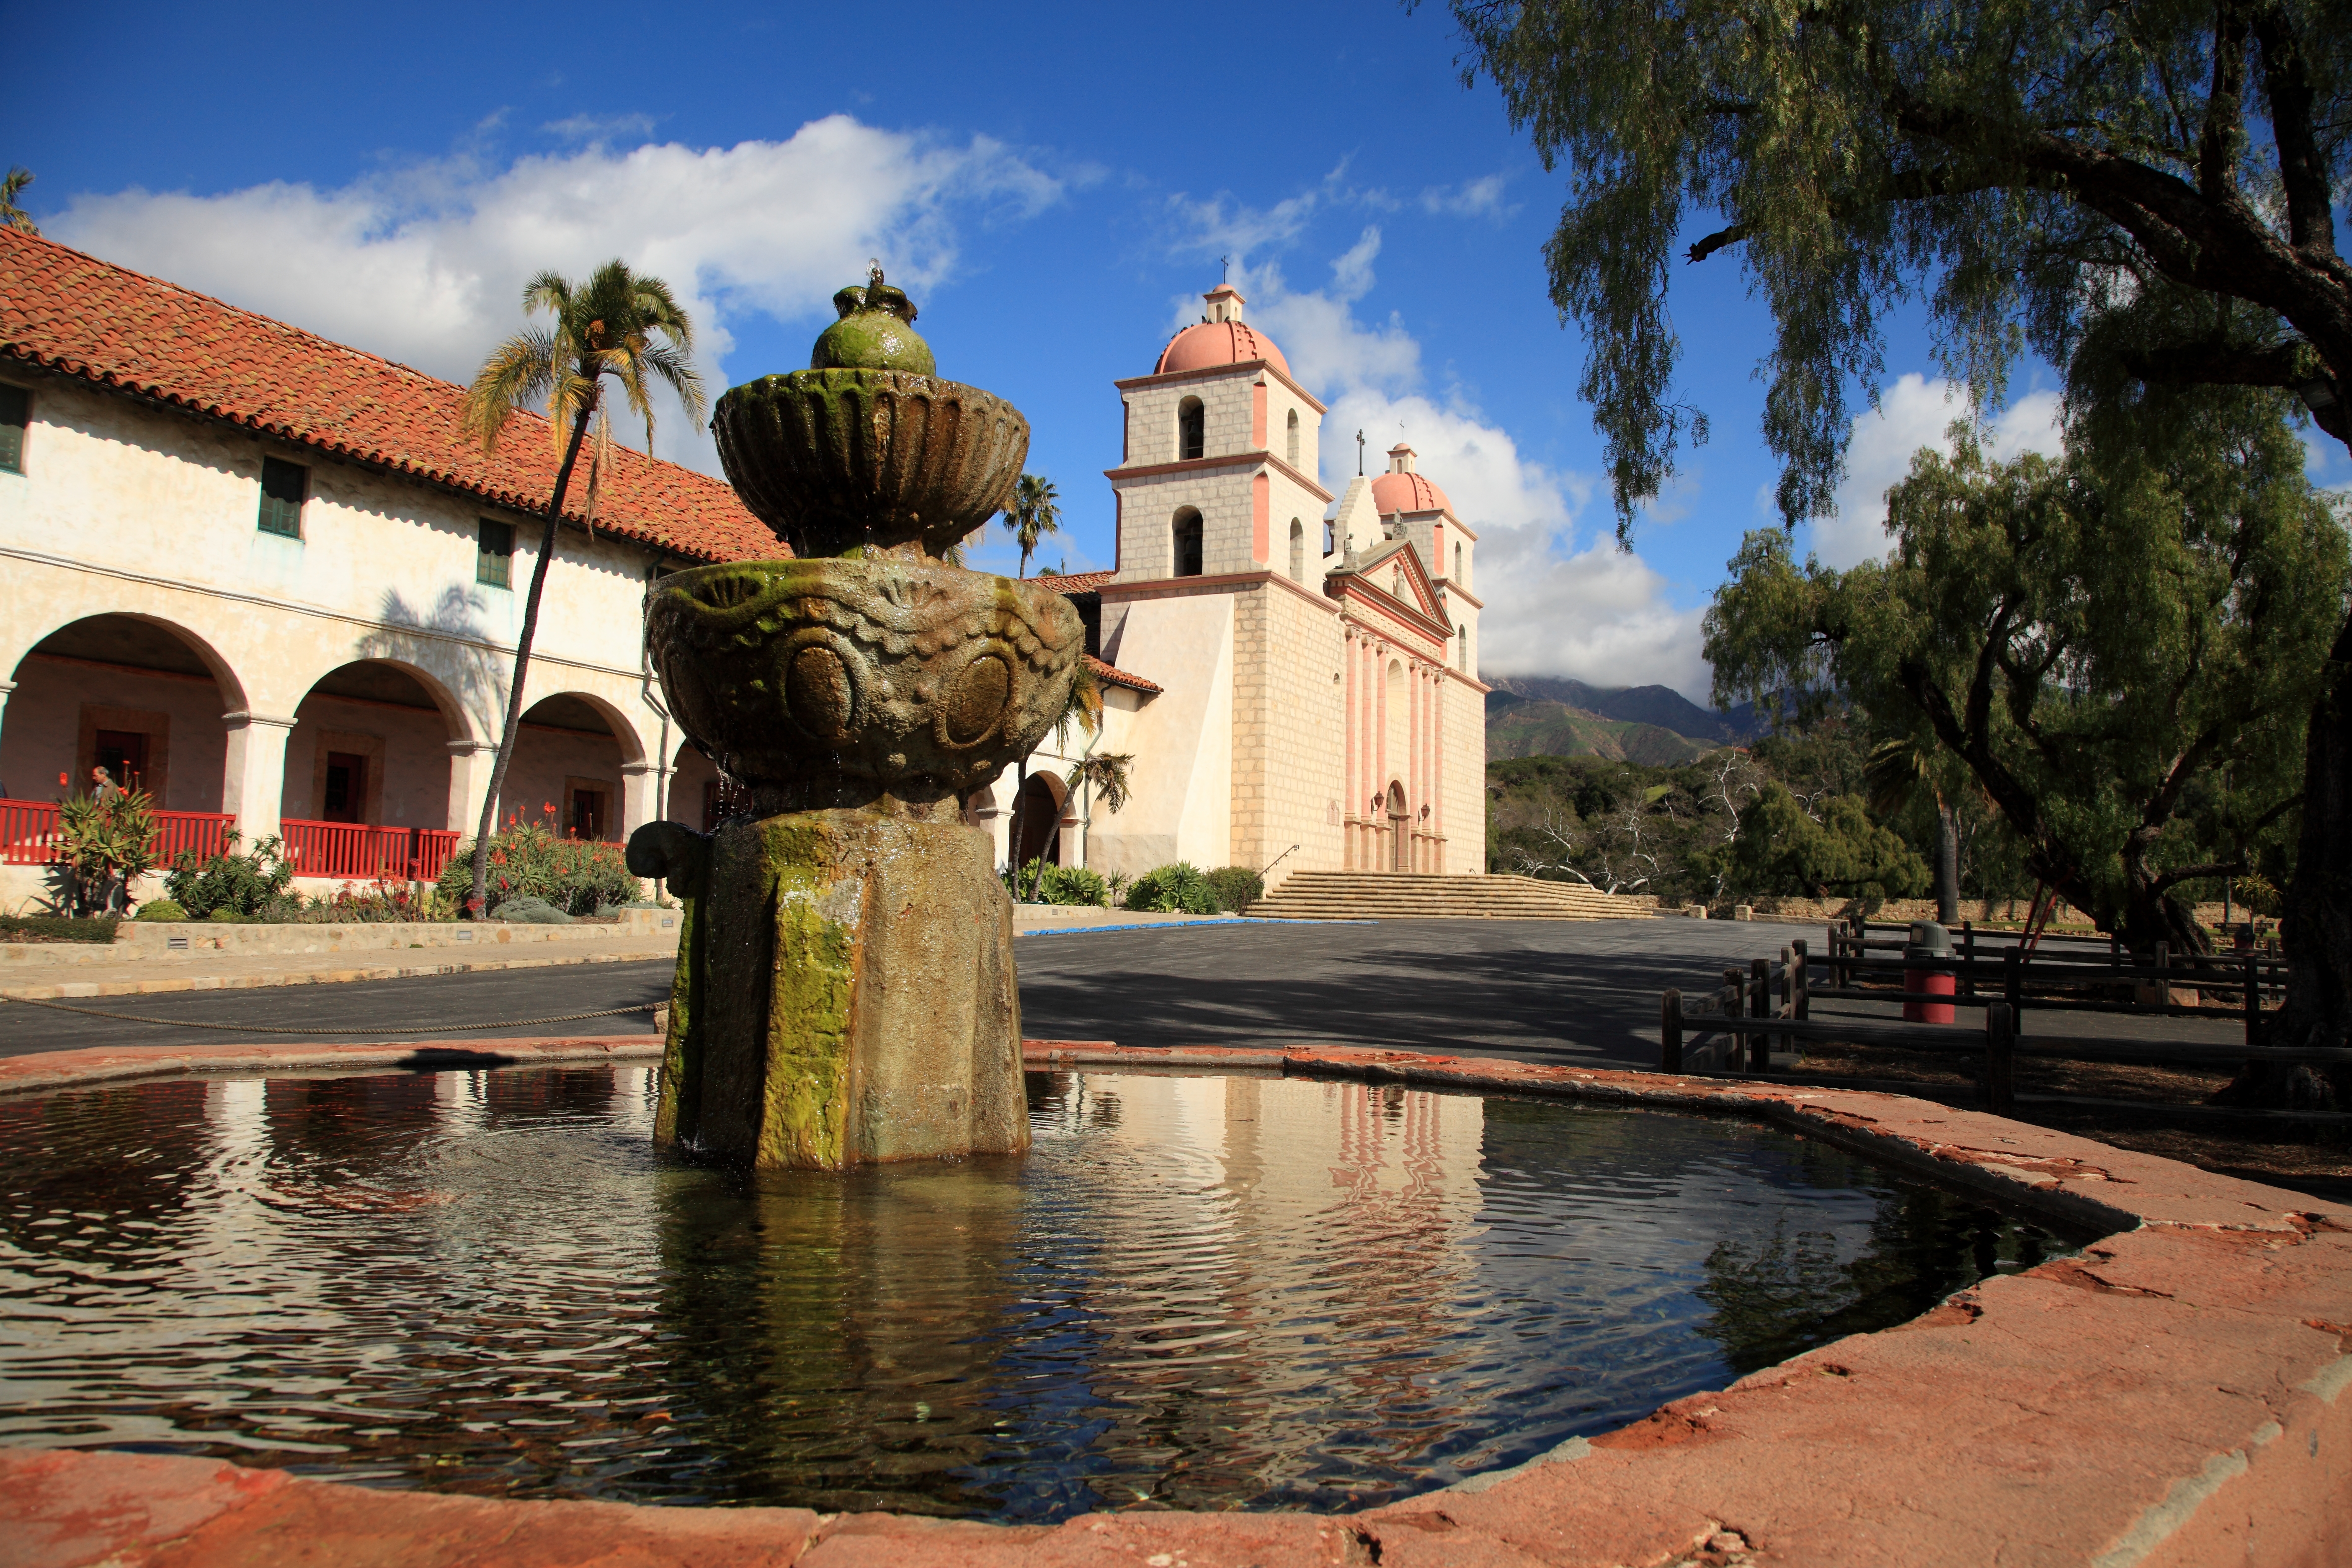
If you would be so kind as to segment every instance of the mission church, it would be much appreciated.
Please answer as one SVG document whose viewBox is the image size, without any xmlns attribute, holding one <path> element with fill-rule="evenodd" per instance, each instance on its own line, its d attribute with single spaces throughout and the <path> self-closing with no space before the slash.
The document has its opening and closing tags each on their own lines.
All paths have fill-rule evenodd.
<svg viewBox="0 0 2352 1568">
<path fill-rule="evenodd" d="M 1150 374 L 1114 383 L 1121 399 L 1121 460 L 1107 472 L 1116 502 L 1116 568 L 1064 581 L 1086 618 L 1106 711 L 1098 735 L 1067 730 L 1033 760 L 1018 813 L 996 813 L 995 798 L 1012 799 L 1013 780 L 1000 780 L 978 815 L 1018 816 L 1021 854 L 1134 874 L 1172 860 L 1265 869 L 1269 889 L 1297 870 L 1374 870 L 1461 875 L 1485 870 L 1485 686 L 1477 679 L 1476 534 L 1400 442 L 1377 477 L 1358 476 L 1337 499 L 1317 480 L 1324 405 L 1297 382 L 1279 346 L 1245 321 L 1244 296 L 1227 283 L 1205 295 L 1206 314 L 1170 341 Z M 1115 816 L 1061 780 L 1085 751 L 1132 754 L 1130 799 Z M 1007 854 L 1013 824 L 995 825 Z"/>
<path fill-rule="evenodd" d="M 307 894 L 345 880 L 436 874 L 482 813 L 556 454 L 545 422 L 523 415 L 490 453 L 462 434 L 462 387 L 40 237 L 0 226 L 0 907 L 17 910 L 47 896 L 59 796 L 100 769 L 154 797 L 164 857 L 279 837 Z M 1242 295 L 1221 286 L 1147 374 L 1116 383 L 1122 407 L 1115 571 L 1054 580 L 1079 608 L 1105 710 L 1098 732 L 1070 731 L 966 804 L 998 851 L 1134 874 L 1171 860 L 1267 868 L 1270 887 L 1299 870 L 1483 870 L 1483 687 L 1476 679 L 1475 537 L 1402 446 L 1335 500 L 1317 480 L 1323 405 L 1295 381 L 1280 348 L 1244 321 Z M 781 547 L 722 480 L 622 447 L 591 526 L 575 485 L 549 574 L 517 750 L 498 812 L 604 841 L 663 817 L 706 828 L 730 805 L 728 784 L 678 731 L 645 661 L 639 627 L 648 585 L 682 566 L 778 554 Z M 1132 754 L 1130 800 L 1115 815 L 1061 779 L 1085 752 Z"/>
</svg>

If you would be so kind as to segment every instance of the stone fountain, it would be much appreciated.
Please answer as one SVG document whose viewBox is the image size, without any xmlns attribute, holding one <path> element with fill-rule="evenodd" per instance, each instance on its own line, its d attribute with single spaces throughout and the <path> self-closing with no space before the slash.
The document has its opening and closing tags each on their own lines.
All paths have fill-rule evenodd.
<svg viewBox="0 0 2352 1568">
<path fill-rule="evenodd" d="M 713 426 L 725 472 L 746 505 L 790 547 L 792 558 L 710 565 L 662 578 L 646 611 L 651 658 L 681 729 L 752 800 L 752 811 L 704 836 L 670 822 L 640 827 L 627 847 L 632 872 L 663 879 L 686 908 L 655 1132 L 656 1142 L 754 1167 L 832 1170 L 868 1163 L 1025 1150 L 1028 1143 L 1010 900 L 994 873 L 990 839 L 962 820 L 962 798 L 1031 749 L 1064 710 L 1084 642 L 1077 613 L 1051 588 L 963 570 L 941 556 L 1003 508 L 1026 458 L 1028 421 L 1003 398 L 938 376 L 911 301 L 876 268 L 867 285 L 843 289 L 807 369 L 736 385 L 718 402 Z"/>
</svg>

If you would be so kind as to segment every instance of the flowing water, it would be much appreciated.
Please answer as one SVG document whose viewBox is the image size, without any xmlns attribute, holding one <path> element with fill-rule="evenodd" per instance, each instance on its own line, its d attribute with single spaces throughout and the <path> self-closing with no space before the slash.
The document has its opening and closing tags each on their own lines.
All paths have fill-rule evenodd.
<svg viewBox="0 0 2352 1568">
<path fill-rule="evenodd" d="M 2027 1267 L 2083 1242 L 1903 1178 L 1818 1142 L 1738 1121 L 1274 1078 L 1031 1074 L 1032 1154 L 759 1182 L 653 1154 L 649 1069 L 601 1068 L 152 1082 L 0 1101 L 0 1441 L 217 1456 L 324 1478 L 485 1494 L 677 1503 L 764 1503 L 1044 1521 L 1108 1506 L 1354 1509 L 1517 1463 L 1841 1335 L 1893 1325 L 1990 1273 Z"/>
</svg>

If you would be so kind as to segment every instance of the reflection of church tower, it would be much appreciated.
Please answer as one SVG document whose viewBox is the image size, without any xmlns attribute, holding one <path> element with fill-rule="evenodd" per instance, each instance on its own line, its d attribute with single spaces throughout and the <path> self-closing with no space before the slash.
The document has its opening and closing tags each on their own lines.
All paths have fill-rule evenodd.
<svg viewBox="0 0 2352 1568">
<path fill-rule="evenodd" d="M 1370 868 L 1462 873 L 1484 869 L 1483 704 L 1469 624 L 1449 616 L 1448 595 L 1466 596 L 1467 552 L 1475 539 L 1402 447 L 1381 487 L 1400 479 L 1421 489 L 1394 497 L 1359 478 L 1327 526 L 1335 498 L 1317 481 L 1323 405 L 1293 378 L 1280 347 L 1244 320 L 1244 296 L 1225 284 L 1207 293 L 1202 320 L 1174 335 L 1150 374 L 1118 382 L 1124 414 L 1121 464 L 1108 472 L 1118 506 L 1118 569 L 1100 588 L 1102 658 L 1158 689 L 1123 728 L 1118 749 L 1134 753 L 1129 805 L 1092 821 L 1087 859 L 1099 869 L 1137 873 L 1179 858 L 1202 866 L 1273 867 L 1268 890 L 1294 870 Z"/>
</svg>

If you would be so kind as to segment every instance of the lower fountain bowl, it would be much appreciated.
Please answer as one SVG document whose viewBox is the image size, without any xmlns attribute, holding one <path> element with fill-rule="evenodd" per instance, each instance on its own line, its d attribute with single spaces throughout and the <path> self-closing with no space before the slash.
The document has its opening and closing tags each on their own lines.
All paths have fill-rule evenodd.
<svg viewBox="0 0 2352 1568">
<path fill-rule="evenodd" d="M 1066 599 L 1054 589 L 924 560 L 883 556 L 861 560 L 821 559 L 736 563 L 689 570 L 663 578 L 646 610 L 652 658 L 678 723 L 726 773 L 755 787 L 846 781 L 906 799 L 936 799 L 978 786 L 1032 749 L 1064 711 L 1084 644 L 1083 624 Z"/>
</svg>

